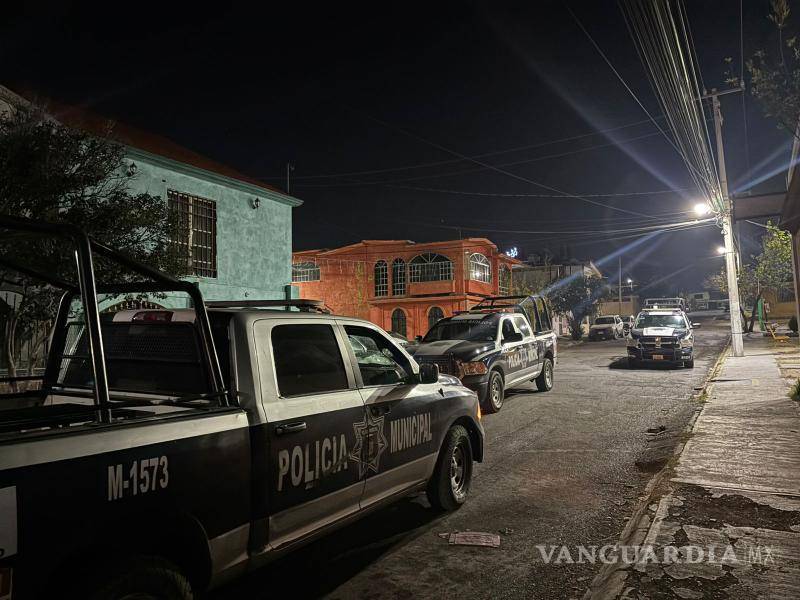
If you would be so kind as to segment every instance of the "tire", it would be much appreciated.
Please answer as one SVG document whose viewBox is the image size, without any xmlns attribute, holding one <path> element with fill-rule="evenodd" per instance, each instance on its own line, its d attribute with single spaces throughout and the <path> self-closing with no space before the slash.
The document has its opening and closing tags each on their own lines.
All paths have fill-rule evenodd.
<svg viewBox="0 0 800 600">
<path fill-rule="evenodd" d="M 683 362 L 683 366 L 686 368 L 694 368 L 694 360 L 693 358 L 689 360 Z"/>
<path fill-rule="evenodd" d="M 489 414 L 497 413 L 502 408 L 504 400 L 504 379 L 501 373 L 494 369 L 490 374 L 485 397 L 482 403 L 482 409 L 484 413 Z"/>
<path fill-rule="evenodd" d="M 448 430 L 438 457 L 436 467 L 426 489 L 426 494 L 431 506 L 438 510 L 451 511 L 458 509 L 466 500 L 470 488 L 473 465 L 473 457 L 470 439 L 467 431 L 462 425 L 454 425 Z"/>
<path fill-rule="evenodd" d="M 629 356 L 628 361 L 628 365 L 630 369 L 634 369 L 638 368 L 642 365 L 641 364 L 640 360 Z"/>
<path fill-rule="evenodd" d="M 543 361 L 542 370 L 539 376 L 535 380 L 537 388 L 540 392 L 547 392 L 551 390 L 553 386 L 554 377 L 553 372 L 553 360 L 548 356 L 546 356 Z"/>
<path fill-rule="evenodd" d="M 117 563 L 109 569 L 99 570 L 102 579 L 89 587 L 90 591 L 84 597 L 90 600 L 116 600 L 129 597 L 155 598 L 159 600 L 192 600 L 194 596 L 189 581 L 171 562 L 158 557 L 141 556 L 128 558 Z"/>
</svg>

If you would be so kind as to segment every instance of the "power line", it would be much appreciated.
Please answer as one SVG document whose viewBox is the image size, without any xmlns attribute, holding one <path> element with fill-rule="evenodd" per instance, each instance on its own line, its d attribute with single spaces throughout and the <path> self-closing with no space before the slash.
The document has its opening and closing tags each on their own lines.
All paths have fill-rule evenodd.
<svg viewBox="0 0 800 600">
<path fill-rule="evenodd" d="M 410 186 L 390 186 L 405 189 L 420 191 L 459 195 L 506 198 L 568 198 L 572 196 L 561 194 L 506 193 L 486 192 L 480 192 L 465 190 L 456 190 Z M 614 198 L 676 194 L 684 191 L 688 191 L 692 188 L 680 188 L 676 189 L 670 189 L 632 192 L 580 194 L 581 198 Z"/>
</svg>

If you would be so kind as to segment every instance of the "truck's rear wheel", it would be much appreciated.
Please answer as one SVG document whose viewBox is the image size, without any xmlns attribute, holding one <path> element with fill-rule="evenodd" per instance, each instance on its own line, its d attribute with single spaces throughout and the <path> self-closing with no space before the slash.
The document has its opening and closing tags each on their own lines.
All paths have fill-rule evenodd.
<svg viewBox="0 0 800 600">
<path fill-rule="evenodd" d="M 189 581 L 172 563 L 159 557 L 147 556 L 128 557 L 116 563 L 110 569 L 98 569 L 99 581 L 92 585 L 84 597 L 94 600 L 193 600 L 193 593 Z"/>
<path fill-rule="evenodd" d="M 462 425 L 454 425 L 447 433 L 438 457 L 436 467 L 427 487 L 426 493 L 429 501 L 434 508 L 449 511 L 457 509 L 465 502 L 470 488 L 473 465 L 473 456 L 468 431 Z"/>
<path fill-rule="evenodd" d="M 554 379 L 553 360 L 548 356 L 544 358 L 544 359 L 540 375 L 535 379 L 537 388 L 541 392 L 546 392 L 552 390 Z"/>
<path fill-rule="evenodd" d="M 489 414 L 496 413 L 502 408 L 504 400 L 504 380 L 502 375 L 499 371 L 495 370 L 490 373 L 487 387 L 487 391 L 482 403 L 483 412 Z"/>
</svg>

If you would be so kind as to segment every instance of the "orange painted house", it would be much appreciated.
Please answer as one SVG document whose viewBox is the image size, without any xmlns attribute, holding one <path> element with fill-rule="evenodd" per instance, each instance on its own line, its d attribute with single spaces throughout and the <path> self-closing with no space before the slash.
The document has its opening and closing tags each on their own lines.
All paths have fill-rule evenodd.
<svg viewBox="0 0 800 600">
<path fill-rule="evenodd" d="M 425 334 L 434 322 L 459 310 L 466 310 L 487 296 L 509 294 L 511 287 L 511 268 L 522 263 L 500 252 L 490 240 L 483 238 L 469 238 L 460 240 L 418 244 L 408 240 L 367 240 L 337 249 L 293 252 L 292 280 L 302 298 L 322 300 L 334 313 L 366 319 L 390 331 L 396 332 L 409 339 Z"/>
</svg>

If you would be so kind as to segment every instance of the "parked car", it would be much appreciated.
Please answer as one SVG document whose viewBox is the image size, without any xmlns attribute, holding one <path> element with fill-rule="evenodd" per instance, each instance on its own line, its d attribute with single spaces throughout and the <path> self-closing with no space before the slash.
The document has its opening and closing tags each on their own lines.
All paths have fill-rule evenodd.
<svg viewBox="0 0 800 600">
<path fill-rule="evenodd" d="M 436 364 L 442 372 L 458 376 L 464 385 L 477 393 L 484 412 L 494 413 L 502 409 L 506 388 L 522 382 L 535 381 L 538 389 L 545 392 L 553 388 L 554 367 L 557 356 L 557 338 L 552 327 L 552 313 L 545 298 L 537 296 L 503 296 L 488 298 L 472 309 L 440 320 L 429 331 L 418 346 L 412 350 L 415 358 L 420 364 Z"/>
<path fill-rule="evenodd" d="M 624 328 L 622 320 L 618 315 L 613 315 L 609 316 L 601 316 L 596 318 L 589 331 L 589 339 L 593 341 L 597 340 L 616 339 L 624 337 Z"/>
<path fill-rule="evenodd" d="M 369 322 L 314 311 L 315 303 L 301 300 L 277 301 L 205 302 L 197 286 L 159 273 L 95 243 L 74 229 L 0 217 L 1 234 L 45 233 L 75 252 L 80 276 L 70 282 L 25 265 L 25 274 L 64 289 L 49 350 L 48 367 L 35 386 L 0 393 L 0 581 L 16 600 L 28 598 L 157 598 L 186 599 L 261 565 L 405 495 L 424 490 L 434 508 L 452 510 L 466 502 L 475 461 L 482 461 L 484 444 L 477 396 L 452 376 L 440 375 L 435 364 L 418 365 L 388 334 Z M 188 294 L 194 308 L 129 310 L 99 315 L 96 294 L 135 292 Z M 149 281 L 141 284 L 97 285 L 90 260 L 94 254 Z"/>
<path fill-rule="evenodd" d="M 694 368 L 693 341 L 693 329 L 701 324 L 691 322 L 682 310 L 675 309 L 669 310 L 657 310 L 653 309 L 640 312 L 629 335 L 627 343 L 628 363 L 633 368 L 638 367 L 644 362 L 669 362 L 675 364 L 681 364 L 688 368 Z"/>
</svg>

